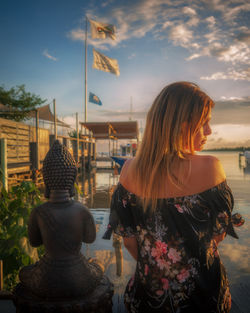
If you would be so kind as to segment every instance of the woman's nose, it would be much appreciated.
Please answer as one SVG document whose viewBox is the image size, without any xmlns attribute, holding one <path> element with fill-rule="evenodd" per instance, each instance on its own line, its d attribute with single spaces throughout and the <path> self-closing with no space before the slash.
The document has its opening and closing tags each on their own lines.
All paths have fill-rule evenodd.
<svg viewBox="0 0 250 313">
<path fill-rule="evenodd" d="M 209 124 L 207 124 L 204 130 L 204 135 L 208 136 L 209 135 L 212 133 L 212 130 Z"/>
</svg>

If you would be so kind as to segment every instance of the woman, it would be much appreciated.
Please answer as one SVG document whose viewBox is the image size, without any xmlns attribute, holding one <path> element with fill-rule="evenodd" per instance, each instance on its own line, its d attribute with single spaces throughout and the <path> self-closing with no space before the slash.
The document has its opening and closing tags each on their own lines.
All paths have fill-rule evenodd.
<svg viewBox="0 0 250 313">
<path fill-rule="evenodd" d="M 216 157 L 205 155 L 198 155 L 194 152 L 202 150 L 211 131 L 210 125 L 211 113 L 214 103 L 197 85 L 187 82 L 176 82 L 164 88 L 157 97 L 148 113 L 143 140 L 135 157 L 124 164 L 120 177 L 120 181 L 113 195 L 109 228 L 123 237 L 124 245 L 137 262 L 136 272 L 127 285 L 124 298 L 128 312 L 230 312 L 231 302 L 228 281 L 217 250 L 218 243 L 228 234 L 238 239 L 233 227 L 234 219 L 231 214 L 233 207 L 233 196 L 226 182 L 226 177 L 220 161 Z M 241 218 L 238 213 L 239 224 Z"/>
</svg>

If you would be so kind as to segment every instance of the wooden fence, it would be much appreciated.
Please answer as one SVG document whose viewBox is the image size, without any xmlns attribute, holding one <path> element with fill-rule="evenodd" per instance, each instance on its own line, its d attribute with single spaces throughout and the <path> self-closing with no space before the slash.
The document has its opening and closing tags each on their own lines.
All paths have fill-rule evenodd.
<svg viewBox="0 0 250 313">
<path fill-rule="evenodd" d="M 32 173 L 35 170 L 41 171 L 43 160 L 51 145 L 55 141 L 55 136 L 51 134 L 49 130 L 26 125 L 26 124 L 0 118 L 0 147 L 1 151 L 0 164 L 2 180 L 5 186 L 16 184 L 18 181 L 26 179 L 32 179 Z M 96 158 L 95 147 L 95 140 L 89 138 L 79 139 L 68 137 L 58 136 L 59 141 L 66 145 L 77 161 L 80 167 L 89 168 L 94 164 Z"/>
</svg>

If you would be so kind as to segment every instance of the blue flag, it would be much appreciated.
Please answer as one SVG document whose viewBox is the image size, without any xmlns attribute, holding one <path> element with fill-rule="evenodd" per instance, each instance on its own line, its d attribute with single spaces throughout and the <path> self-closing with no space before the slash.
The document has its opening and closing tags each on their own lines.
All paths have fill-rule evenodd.
<svg viewBox="0 0 250 313">
<path fill-rule="evenodd" d="M 94 94 L 90 92 L 89 93 L 89 102 L 95 103 L 96 104 L 100 106 L 102 105 L 102 103 L 99 98 L 99 97 Z"/>
</svg>

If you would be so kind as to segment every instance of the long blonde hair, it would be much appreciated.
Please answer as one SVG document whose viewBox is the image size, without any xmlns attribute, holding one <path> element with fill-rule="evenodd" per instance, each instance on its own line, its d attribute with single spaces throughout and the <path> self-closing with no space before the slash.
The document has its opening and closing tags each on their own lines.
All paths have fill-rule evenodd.
<svg viewBox="0 0 250 313">
<path fill-rule="evenodd" d="M 146 125 L 143 138 L 134 160 L 133 165 L 136 180 L 136 184 L 140 187 L 144 209 L 150 204 L 152 210 L 156 209 L 157 199 L 160 198 L 159 191 L 165 176 L 177 185 L 181 185 L 181 180 L 174 175 L 171 166 L 174 160 L 186 159 L 186 151 L 192 154 L 194 153 L 194 137 L 198 129 L 201 127 L 214 104 L 210 97 L 203 92 L 196 84 L 188 82 L 176 82 L 165 87 L 156 98 L 151 107 L 147 115 Z"/>
</svg>

